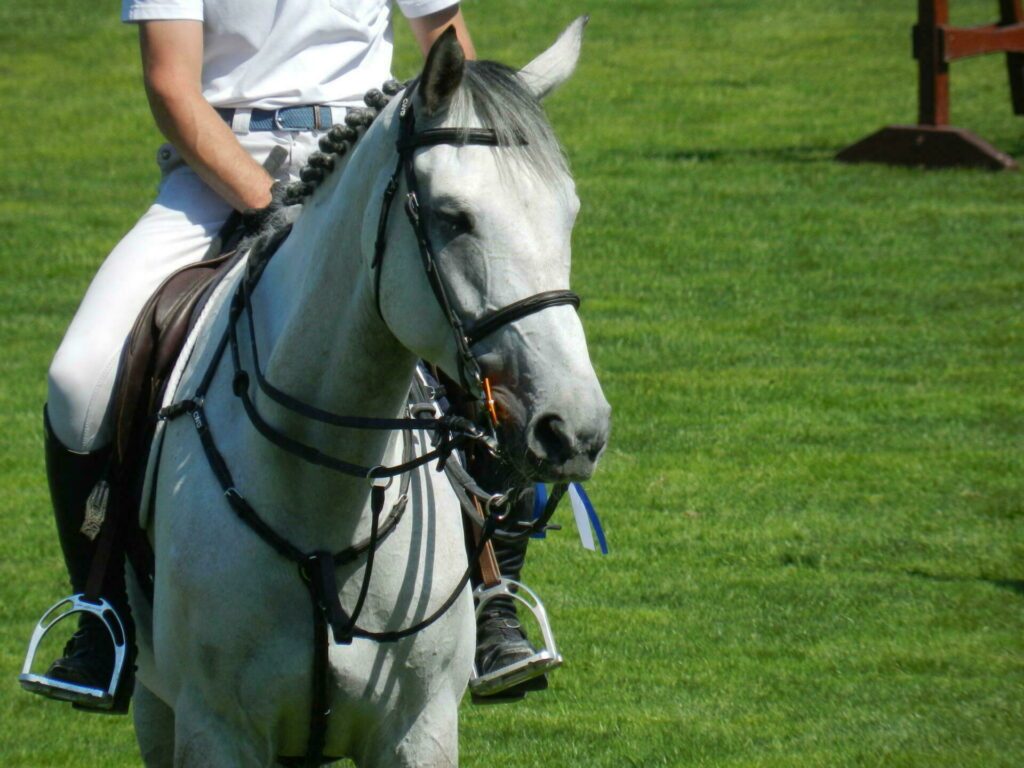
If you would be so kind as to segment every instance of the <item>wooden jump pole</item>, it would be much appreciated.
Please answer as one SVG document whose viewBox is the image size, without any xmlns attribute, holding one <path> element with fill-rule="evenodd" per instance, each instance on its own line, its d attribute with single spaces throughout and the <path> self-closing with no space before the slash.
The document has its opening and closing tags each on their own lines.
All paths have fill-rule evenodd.
<svg viewBox="0 0 1024 768">
<path fill-rule="evenodd" d="M 836 160 L 849 163 L 868 162 L 933 168 L 952 167 L 971 167 L 999 170 L 1018 169 L 1015 160 L 969 131 L 949 125 L 949 66 L 951 62 L 971 56 L 999 53 L 1006 53 L 1012 105 L 1015 114 L 1024 115 L 1024 17 L 1021 0 L 999 0 L 1000 20 L 995 24 L 966 28 L 949 26 L 948 0 L 918 0 L 918 22 L 913 28 L 913 56 L 918 61 L 919 79 L 918 125 L 893 125 L 885 127 L 839 152 Z"/>
</svg>

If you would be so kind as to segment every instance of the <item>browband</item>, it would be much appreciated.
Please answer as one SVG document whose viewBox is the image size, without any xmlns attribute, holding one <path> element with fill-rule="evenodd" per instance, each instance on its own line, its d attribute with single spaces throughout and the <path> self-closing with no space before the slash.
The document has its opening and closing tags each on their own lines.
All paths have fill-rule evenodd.
<svg viewBox="0 0 1024 768">
<path fill-rule="evenodd" d="M 469 145 L 490 146 L 503 146 L 494 130 L 474 128 L 469 129 L 455 128 L 435 128 L 422 130 L 401 138 L 397 142 L 397 147 L 400 152 L 420 147 L 447 144 L 459 146 Z M 521 139 L 512 146 L 524 146 L 528 143 L 525 139 Z"/>
</svg>

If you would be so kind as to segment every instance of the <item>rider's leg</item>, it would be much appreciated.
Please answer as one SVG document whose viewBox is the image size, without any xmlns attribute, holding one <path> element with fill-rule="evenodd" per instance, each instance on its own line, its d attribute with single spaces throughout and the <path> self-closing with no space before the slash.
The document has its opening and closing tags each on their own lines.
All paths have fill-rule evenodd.
<svg viewBox="0 0 1024 768">
<path fill-rule="evenodd" d="M 177 268 L 199 260 L 230 209 L 186 167 L 180 166 L 165 175 L 157 201 L 110 254 L 94 278 L 60 346 L 49 371 L 46 434 L 47 471 L 60 542 L 74 593 L 84 592 L 96 546 L 81 532 L 86 500 L 103 475 L 110 452 L 111 430 L 109 407 L 120 351 L 140 309 L 161 281 Z M 63 656 L 51 665 L 46 677 L 95 688 L 106 689 L 114 661 L 109 634 L 100 620 L 84 613 L 77 631 L 65 647 Z M 125 622 L 129 620 L 122 562 L 110 562 L 101 592 Z M 129 692 L 125 690 L 112 711 L 125 712 Z M 33 689 L 56 698 L 69 698 L 60 689 Z"/>
<path fill-rule="evenodd" d="M 501 678 L 501 672 L 535 655 L 537 651 L 529 641 L 517 615 L 516 600 L 510 597 L 496 597 L 489 600 L 477 620 L 476 669 L 479 676 L 496 675 Z M 467 455 L 469 472 L 484 488 L 497 491 L 508 488 L 508 469 L 486 452 L 478 451 Z M 496 538 L 492 540 L 501 576 L 508 580 L 519 581 L 525 561 L 529 537 L 511 541 Z M 506 688 L 492 688 L 485 697 L 473 691 L 473 701 L 495 703 L 519 701 L 528 692 L 547 688 L 546 677 L 540 669 L 533 678 L 511 682 Z M 511 531 L 523 530 L 520 524 L 532 521 L 535 495 L 532 485 L 514 499 L 503 527 Z M 464 414 L 471 409 L 459 387 L 442 373 L 440 377 L 453 411 Z M 475 589 L 483 582 L 478 571 L 472 574 L 472 584 Z M 472 546 L 467 538 L 467 547 Z"/>
<path fill-rule="evenodd" d="M 123 344 L 142 307 L 162 281 L 178 268 L 200 260 L 231 209 L 189 168 L 180 165 L 165 175 L 156 201 L 112 251 L 94 277 L 70 325 L 50 367 L 48 381 L 48 409 L 53 431 L 66 448 L 80 453 L 103 449 L 111 442 L 110 401 Z"/>
<path fill-rule="evenodd" d="M 177 157 L 176 153 L 165 146 L 158 157 L 164 175 L 156 201 L 108 257 L 95 276 L 57 352 L 49 372 L 47 443 L 47 465 L 59 535 L 74 590 L 82 592 L 92 558 L 93 543 L 79 532 L 86 499 L 100 477 L 111 440 L 109 405 L 122 346 L 141 308 L 161 282 L 176 269 L 201 259 L 231 208 Z M 85 615 L 61 659 L 51 666 L 49 675 L 68 682 L 98 677 L 113 664 L 104 626 Z M 256 160 L 262 162 L 274 146 L 284 143 L 291 148 L 290 162 L 281 172 L 286 179 L 317 146 L 314 133 L 282 139 L 265 133 L 240 138 Z M 110 564 L 108 578 L 113 579 L 102 595 L 123 610 L 123 570 L 120 563 Z M 35 688 L 36 692 L 59 697 L 59 690 Z"/>
</svg>

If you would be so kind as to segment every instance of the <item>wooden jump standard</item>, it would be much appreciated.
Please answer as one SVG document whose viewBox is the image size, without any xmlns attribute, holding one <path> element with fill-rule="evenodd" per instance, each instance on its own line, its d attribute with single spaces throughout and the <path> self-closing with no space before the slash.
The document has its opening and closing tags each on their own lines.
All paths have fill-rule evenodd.
<svg viewBox="0 0 1024 768">
<path fill-rule="evenodd" d="M 1000 21 L 996 24 L 967 28 L 949 27 L 948 0 L 918 0 L 918 23 L 913 29 L 913 54 L 919 65 L 919 124 L 910 126 L 891 125 L 884 128 L 841 151 L 836 159 L 845 162 L 874 162 L 907 166 L 942 167 L 965 166 L 997 170 L 1018 169 L 1015 160 L 972 133 L 949 125 L 949 63 L 971 56 L 1006 52 L 1012 104 L 1015 114 L 1024 115 L 1024 17 L 1021 0 L 999 0 Z"/>
</svg>

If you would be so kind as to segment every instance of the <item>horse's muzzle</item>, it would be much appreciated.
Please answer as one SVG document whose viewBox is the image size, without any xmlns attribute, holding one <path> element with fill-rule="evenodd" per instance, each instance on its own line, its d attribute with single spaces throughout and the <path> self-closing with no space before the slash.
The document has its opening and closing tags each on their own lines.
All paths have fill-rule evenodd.
<svg viewBox="0 0 1024 768">
<path fill-rule="evenodd" d="M 610 428 L 610 406 L 602 399 L 600 406 L 596 406 L 581 419 L 578 408 L 573 416 L 550 412 L 541 413 L 532 420 L 528 428 L 526 438 L 526 456 L 534 472 L 547 481 L 583 481 L 590 478 L 606 445 Z"/>
</svg>

